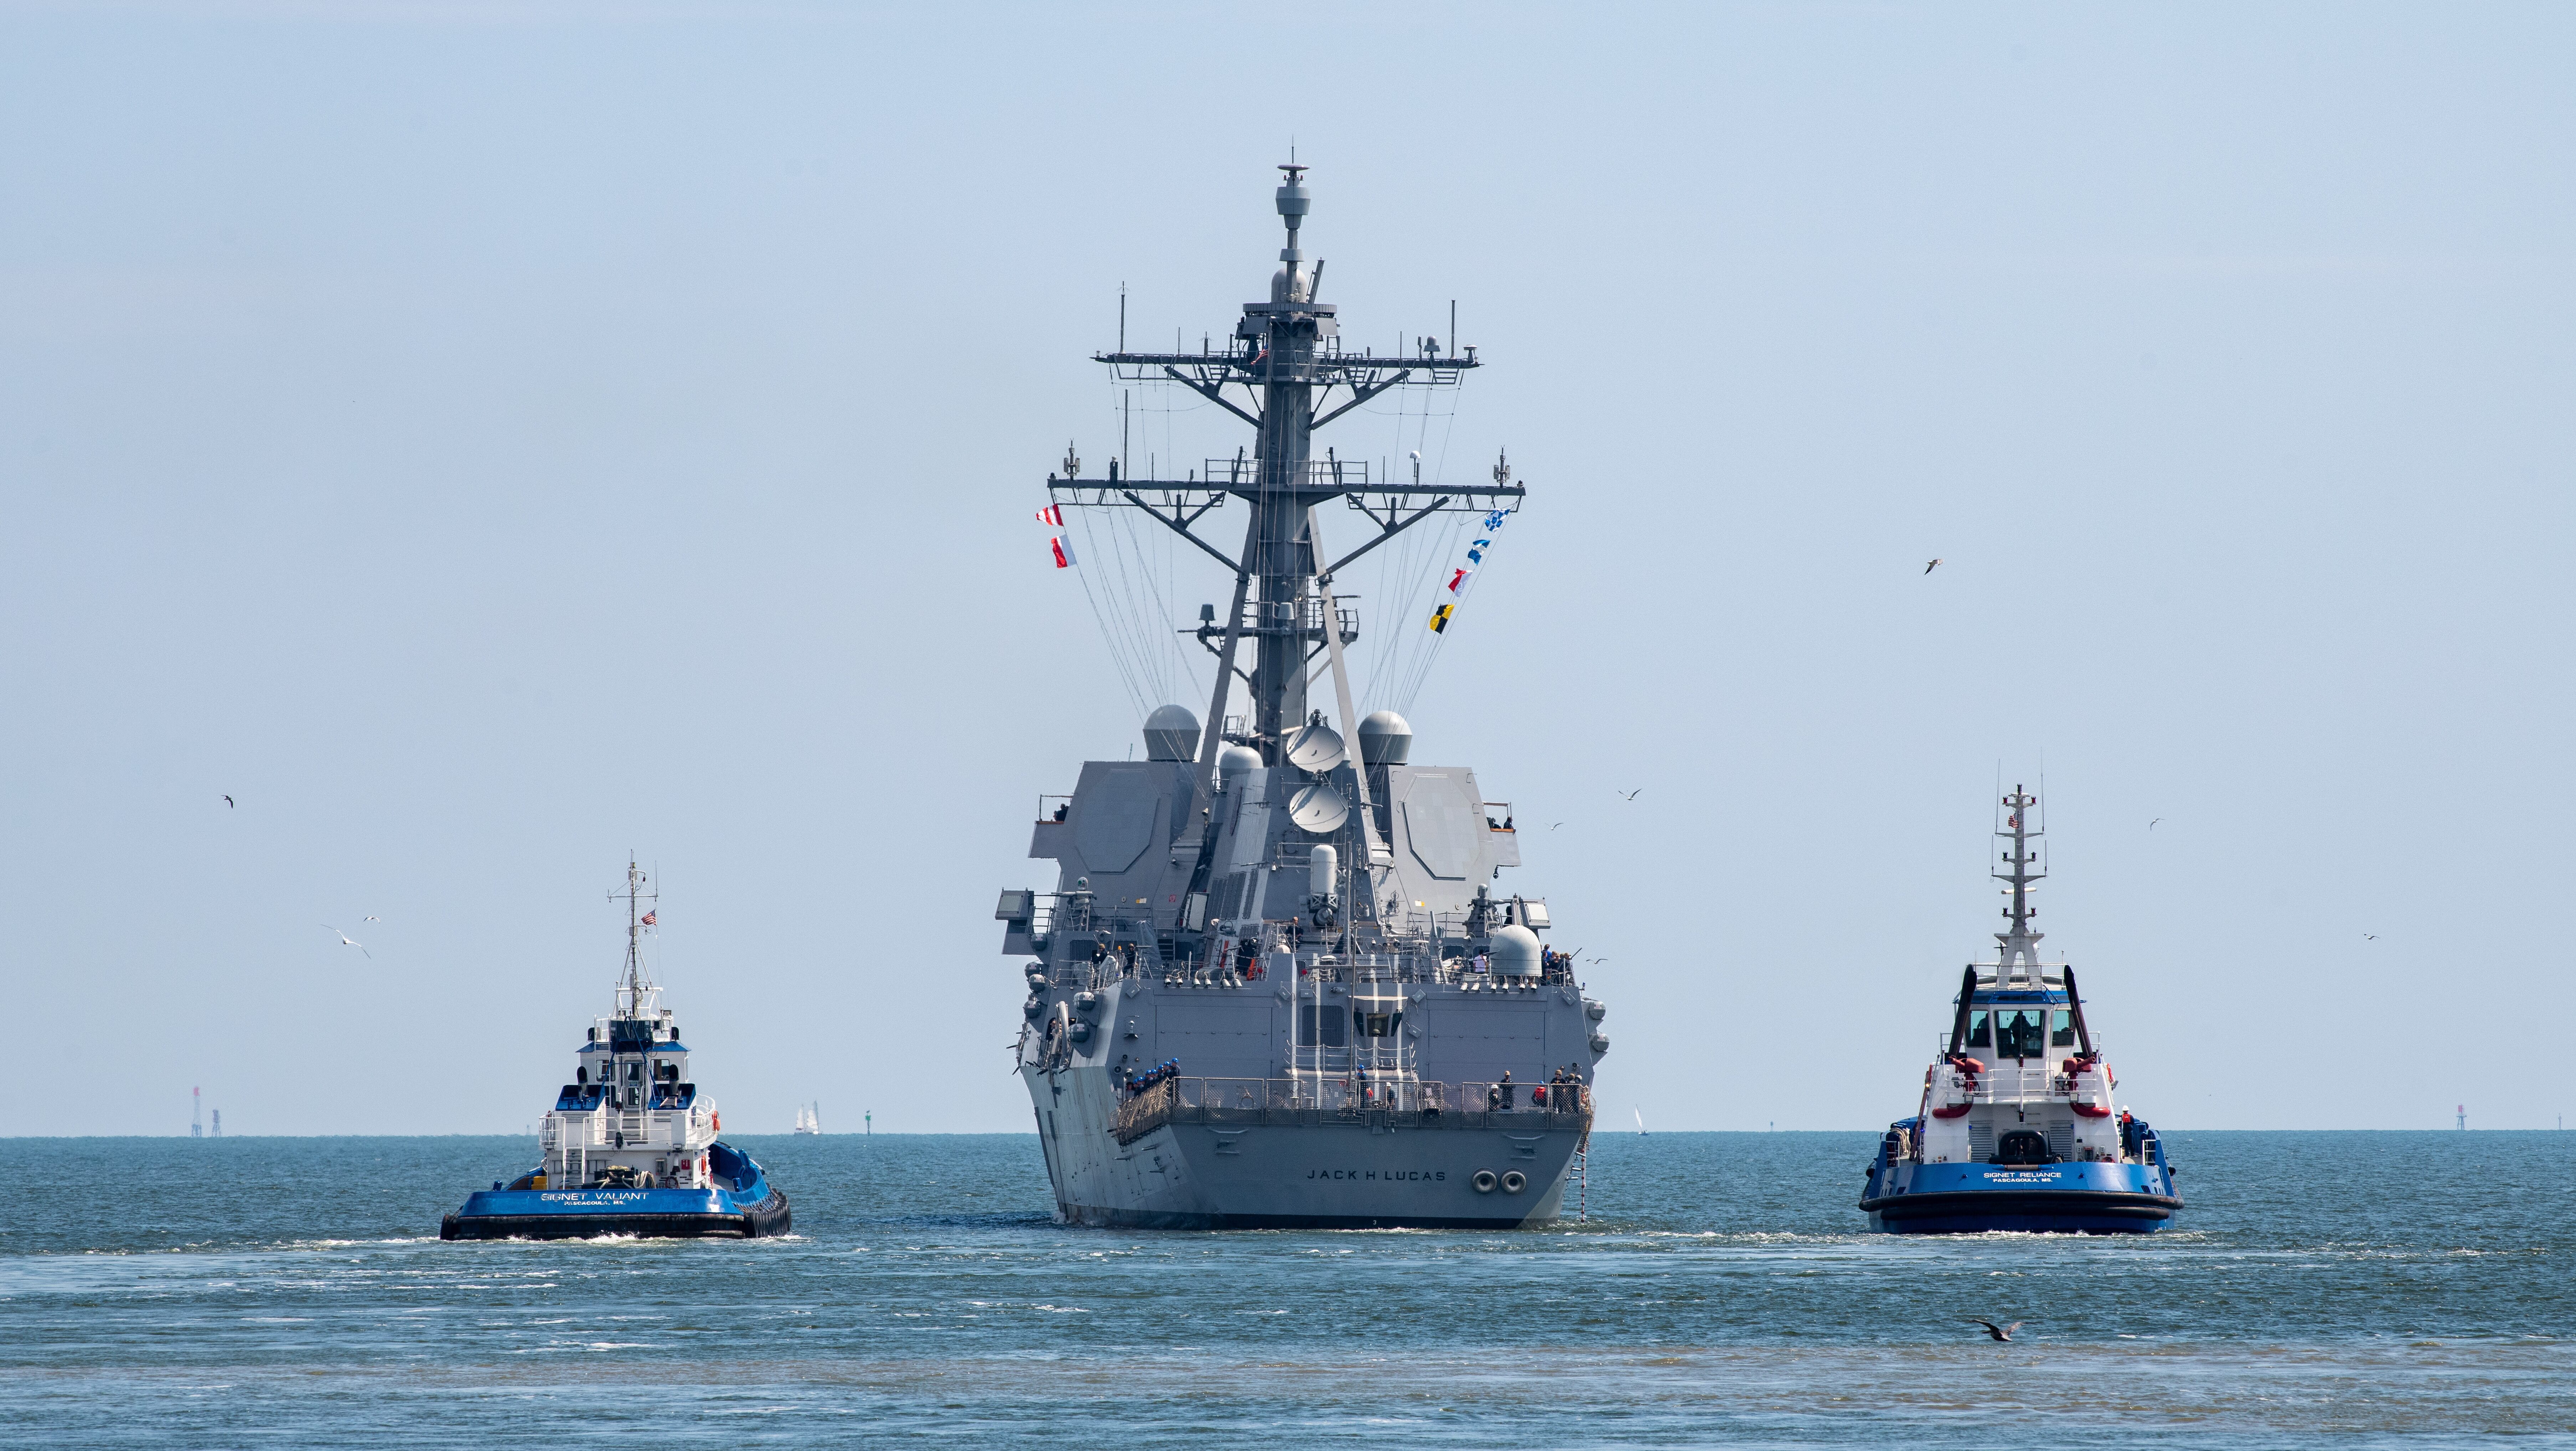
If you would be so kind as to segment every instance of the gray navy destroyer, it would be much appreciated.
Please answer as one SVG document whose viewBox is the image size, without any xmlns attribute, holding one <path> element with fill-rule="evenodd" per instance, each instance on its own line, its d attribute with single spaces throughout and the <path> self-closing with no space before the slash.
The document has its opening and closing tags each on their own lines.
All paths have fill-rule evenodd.
<svg viewBox="0 0 2576 1451">
<path fill-rule="evenodd" d="M 1070 1223 L 1153 1228 L 1516 1227 L 1558 1217 L 1592 1125 L 1591 1077 L 1609 1044 L 1568 956 L 1546 945 L 1546 901 L 1504 889 L 1500 872 L 1521 862 L 1516 820 L 1467 767 L 1416 764 L 1411 727 L 1391 710 L 1356 720 L 1343 647 L 1358 640 L 1354 611 L 1332 583 L 1340 568 L 1425 519 L 1449 511 L 1503 515 L 1525 495 L 1502 460 L 1470 488 L 1371 478 L 1365 465 L 1313 453 L 1315 431 L 1390 388 L 1458 384 L 1476 354 L 1424 338 L 1404 357 L 1347 350 L 1298 242 L 1310 195 L 1293 163 L 1275 197 L 1287 238 L 1265 300 L 1247 304 L 1229 339 L 1189 352 L 1098 354 L 1119 378 L 1184 385 L 1250 425 L 1253 442 L 1183 479 L 1083 477 L 1073 454 L 1048 482 L 1053 508 L 1137 508 L 1215 557 L 1233 577 L 1231 607 L 1204 606 L 1192 634 L 1217 662 L 1206 720 L 1167 704 L 1145 719 L 1145 759 L 1085 761 L 1070 797 L 1042 800 L 1029 855 L 1058 863 L 1055 890 L 1002 893 L 1003 952 L 1023 958 L 1028 994 L 1014 1060 L 1028 1090 L 1059 1217 Z M 1248 515 L 1239 552 L 1220 550 L 1193 526 L 1233 501 Z M 1366 519 L 1336 558 L 1321 535 L 1327 504 L 1336 518 Z M 1309 685 L 1329 678 L 1332 699 L 1309 708 Z"/>
</svg>

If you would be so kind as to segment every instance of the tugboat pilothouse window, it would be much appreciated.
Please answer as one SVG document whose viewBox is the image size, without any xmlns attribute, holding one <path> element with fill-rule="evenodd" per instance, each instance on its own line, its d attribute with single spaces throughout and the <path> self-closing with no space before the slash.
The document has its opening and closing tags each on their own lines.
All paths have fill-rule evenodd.
<svg viewBox="0 0 2576 1451">
<path fill-rule="evenodd" d="M 1989 1013 L 1980 1011 L 1970 1013 L 1968 1033 L 1965 1041 L 1967 1047 L 1991 1047 L 1993 1040 Z"/>
<path fill-rule="evenodd" d="M 2071 1010 L 2059 1009 L 2052 1013 L 2050 1042 L 2052 1046 L 2072 1046 L 2075 1040 Z"/>
<path fill-rule="evenodd" d="M 2019 1009 L 1998 1013 L 1995 1020 L 1996 1048 L 1998 1056 L 2018 1059 L 2044 1057 L 2041 1012 L 2035 1009 Z"/>
</svg>

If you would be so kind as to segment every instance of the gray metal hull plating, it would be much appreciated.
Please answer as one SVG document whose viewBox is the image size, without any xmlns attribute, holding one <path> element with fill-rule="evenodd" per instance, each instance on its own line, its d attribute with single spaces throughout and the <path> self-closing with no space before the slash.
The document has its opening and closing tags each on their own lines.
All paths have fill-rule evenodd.
<svg viewBox="0 0 2576 1451">
<path fill-rule="evenodd" d="M 1117 1141 L 1115 1092 L 1106 1073 L 1078 1068 L 1050 1072 L 1025 1067 L 1060 1220 L 1071 1224 L 1151 1229 L 1404 1228 L 1512 1229 L 1556 1220 L 1586 1125 L 1580 1115 L 1543 1113 L 1351 1114 L 1307 1110 L 1188 1113 L 1122 1145 Z"/>
</svg>

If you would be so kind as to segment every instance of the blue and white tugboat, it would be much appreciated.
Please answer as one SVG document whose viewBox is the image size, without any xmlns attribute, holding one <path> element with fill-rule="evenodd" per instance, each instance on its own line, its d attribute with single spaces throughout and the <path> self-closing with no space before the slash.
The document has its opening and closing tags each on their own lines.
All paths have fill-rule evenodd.
<svg viewBox="0 0 2576 1451">
<path fill-rule="evenodd" d="M 2037 799 L 2018 788 L 2003 800 L 2006 871 L 1994 873 L 2011 899 L 1997 962 L 1967 967 L 1946 1046 L 1929 1067 L 1918 1114 L 1890 1125 L 1869 1168 L 1862 1208 L 1873 1230 L 1919 1234 L 1999 1231 L 2133 1233 L 2162 1229 L 2182 1203 L 2159 1138 L 2148 1124 L 2113 1106 L 2114 1076 L 2089 1032 L 2074 971 L 2065 962 L 2041 963 L 2035 949 L 2043 934 L 2030 930 L 2035 831 L 2028 824 Z"/>
<path fill-rule="evenodd" d="M 783 1235 L 791 1228 L 788 1201 L 749 1156 L 719 1140 L 720 1117 L 692 1079 L 678 1029 L 642 963 L 642 928 L 655 924 L 652 912 L 638 913 L 647 877 L 630 861 L 628 949 L 611 1016 L 598 1019 L 577 1054 L 575 1073 L 539 1126 L 541 1162 L 516 1180 L 471 1194 L 461 1210 L 442 1219 L 441 1239 L 564 1238 L 628 1235 L 671 1237 L 753 1237 Z"/>
</svg>

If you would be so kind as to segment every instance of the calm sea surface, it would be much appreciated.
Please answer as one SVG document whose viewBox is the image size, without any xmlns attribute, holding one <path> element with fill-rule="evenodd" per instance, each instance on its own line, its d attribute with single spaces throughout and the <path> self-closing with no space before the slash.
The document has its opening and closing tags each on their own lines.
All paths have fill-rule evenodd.
<svg viewBox="0 0 2576 1451">
<path fill-rule="evenodd" d="M 0 1443 L 199 1447 L 695 1443 L 1238 1446 L 1372 1439 L 1415 1445 L 1573 1447 L 1854 1443 L 2276 1446 L 2334 1439 L 2431 1445 L 2576 1439 L 2576 1136 L 2455 1133 L 2171 1133 L 2190 1207 L 2177 1229 L 2153 1237 L 1900 1239 L 1857 1232 L 1868 1134 L 1604 1134 L 1592 1153 L 1587 1222 L 1536 1232 L 1147 1233 L 1060 1229 L 1049 1222 L 1037 1142 L 1024 1136 L 743 1138 L 794 1200 L 797 1235 L 759 1242 L 439 1243 L 435 1226 L 469 1189 L 526 1167 L 529 1139 L 12 1140 L 5 1145 L 35 1188 L 0 1225 Z M 1962 1320 L 2033 1320 L 2008 1346 Z"/>
</svg>

